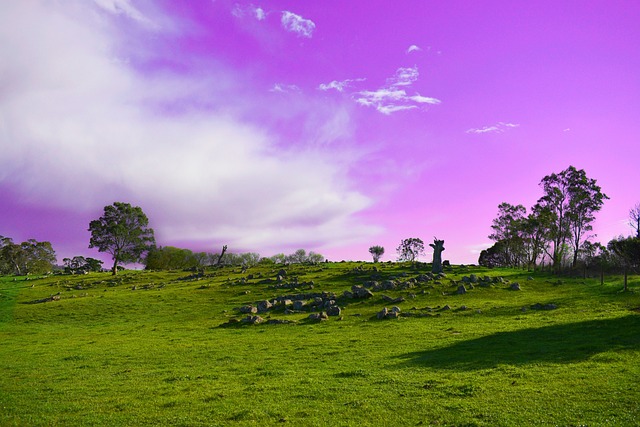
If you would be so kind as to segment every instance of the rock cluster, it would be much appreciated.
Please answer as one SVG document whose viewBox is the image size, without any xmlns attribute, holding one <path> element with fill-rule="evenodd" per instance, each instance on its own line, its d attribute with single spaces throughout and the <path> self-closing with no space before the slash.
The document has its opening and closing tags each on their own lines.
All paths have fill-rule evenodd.
<svg viewBox="0 0 640 427">
<path fill-rule="evenodd" d="M 344 297 L 352 299 L 364 299 L 368 298 L 373 297 L 373 293 L 365 287 L 357 285 L 353 285 L 350 291 L 346 291 L 343 293 Z"/>
<path fill-rule="evenodd" d="M 470 274 L 469 276 L 462 276 L 462 282 L 466 284 L 476 284 L 483 287 L 488 287 L 494 284 L 500 283 L 504 283 L 504 279 L 501 277 L 496 276 L 496 277 L 485 276 L 479 277 L 474 274 Z"/>
<path fill-rule="evenodd" d="M 323 321 L 328 320 L 329 317 L 327 313 L 325 312 L 322 312 L 318 313 L 311 313 L 308 318 L 309 320 L 316 321 Z"/>
<path fill-rule="evenodd" d="M 379 312 L 378 312 L 376 317 L 381 320 L 383 319 L 387 319 L 398 318 L 400 315 L 401 310 L 399 307 L 395 306 L 390 310 L 386 307 L 385 307 Z"/>
</svg>

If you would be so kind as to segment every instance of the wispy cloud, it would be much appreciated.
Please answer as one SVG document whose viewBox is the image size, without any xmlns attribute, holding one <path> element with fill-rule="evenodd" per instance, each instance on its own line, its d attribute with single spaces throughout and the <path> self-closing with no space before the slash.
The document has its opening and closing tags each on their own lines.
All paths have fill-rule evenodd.
<svg viewBox="0 0 640 427">
<path fill-rule="evenodd" d="M 417 80 L 419 76 L 418 68 L 415 65 L 414 67 L 398 68 L 394 77 L 388 79 L 388 83 L 393 86 L 409 86 Z"/>
<path fill-rule="evenodd" d="M 157 26 L 149 19 L 131 4 L 130 0 L 94 0 L 95 3 L 104 10 L 114 14 L 121 14 L 140 23 L 147 27 L 157 28 Z"/>
<path fill-rule="evenodd" d="M 486 242 L 484 243 L 467 246 L 468 249 L 471 254 L 478 255 L 484 250 L 485 250 L 494 245 L 490 242 Z"/>
<path fill-rule="evenodd" d="M 242 18 L 246 15 L 248 15 L 258 20 L 258 21 L 262 21 L 266 19 L 267 15 L 266 11 L 260 7 L 252 4 L 245 6 L 236 3 L 232 9 L 231 14 L 237 18 Z"/>
<path fill-rule="evenodd" d="M 422 49 L 418 46 L 414 44 L 410 46 L 409 47 L 406 52 L 408 54 L 414 52 L 421 51 Z"/>
<path fill-rule="evenodd" d="M 290 32 L 293 32 L 303 37 L 311 38 L 316 26 L 314 22 L 301 16 L 289 11 L 283 11 L 282 13 L 281 22 L 284 29 Z"/>
<path fill-rule="evenodd" d="M 364 78 L 358 78 L 356 79 L 348 79 L 340 81 L 334 80 L 329 83 L 324 84 L 320 84 L 318 87 L 319 90 L 326 91 L 333 89 L 339 92 L 343 92 L 346 88 L 352 86 L 352 82 L 361 82 L 367 80 Z"/>
<path fill-rule="evenodd" d="M 279 92 L 283 93 L 296 92 L 301 92 L 300 88 L 296 85 L 291 84 L 276 83 L 273 87 L 268 90 L 271 92 Z"/>
<path fill-rule="evenodd" d="M 497 124 L 480 128 L 472 128 L 467 130 L 466 133 L 473 134 L 498 133 L 503 133 L 510 129 L 516 128 L 520 126 L 520 124 L 508 123 L 502 122 L 498 122 Z"/>
<path fill-rule="evenodd" d="M 419 104 L 427 104 L 436 105 L 442 103 L 439 99 L 431 97 L 425 97 L 418 94 L 408 95 L 406 89 L 410 86 L 419 78 L 419 72 L 417 67 L 412 67 L 404 68 L 402 67 L 397 69 L 395 75 L 387 80 L 387 85 L 374 91 L 366 90 L 358 92 L 355 100 L 358 104 L 369 107 L 374 107 L 381 113 L 387 115 L 400 111 L 419 108 Z"/>
</svg>

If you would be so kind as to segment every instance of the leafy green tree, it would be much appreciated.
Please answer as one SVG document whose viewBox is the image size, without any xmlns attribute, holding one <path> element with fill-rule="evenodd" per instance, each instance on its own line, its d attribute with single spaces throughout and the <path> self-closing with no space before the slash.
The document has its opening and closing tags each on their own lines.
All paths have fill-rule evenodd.
<svg viewBox="0 0 640 427">
<path fill-rule="evenodd" d="M 65 272 L 71 274 L 76 274 L 84 271 L 84 267 L 86 264 L 86 259 L 82 256 L 75 256 L 72 258 L 63 258 L 64 268 Z"/>
<path fill-rule="evenodd" d="M 127 203 L 116 202 L 111 205 L 105 206 L 103 216 L 96 220 L 90 222 L 89 229 L 91 236 L 89 248 L 97 247 L 99 251 L 111 254 L 114 262 L 111 273 L 116 276 L 119 263 L 141 262 L 143 255 L 155 245 L 155 241 L 153 229 L 148 227 L 148 219 L 140 207 L 133 207 Z"/>
<path fill-rule="evenodd" d="M 82 256 L 76 256 L 72 258 L 64 258 L 63 261 L 65 268 L 66 273 L 74 274 L 90 272 L 98 272 L 102 270 L 103 261 L 89 257 L 86 258 Z"/>
<path fill-rule="evenodd" d="M 519 266 L 525 255 L 525 242 L 523 236 L 523 230 L 526 212 L 526 208 L 522 205 L 512 205 L 503 201 L 498 207 L 498 216 L 494 219 L 491 227 L 494 232 L 488 237 L 497 242 L 501 242 L 500 249 L 504 251 L 503 258 L 506 266 Z"/>
<path fill-rule="evenodd" d="M 307 255 L 306 250 L 302 249 L 298 249 L 292 254 L 291 254 L 287 257 L 289 262 L 292 263 L 303 263 L 308 260 L 307 259 Z"/>
<path fill-rule="evenodd" d="M 417 238 L 410 238 L 406 239 L 403 239 L 395 251 L 398 253 L 398 261 L 407 261 L 414 262 L 420 255 L 424 255 L 424 243 L 421 239 Z"/>
<path fill-rule="evenodd" d="M 544 254 L 547 247 L 549 225 L 551 220 L 551 216 L 549 211 L 540 207 L 539 205 L 534 205 L 531 212 L 527 217 L 522 220 L 521 225 L 521 234 L 524 244 L 524 249 L 526 256 L 526 263 L 529 268 L 535 268 L 540 257 Z"/>
<path fill-rule="evenodd" d="M 155 247 L 150 248 L 144 260 L 145 268 L 149 270 L 168 270 L 189 268 L 197 266 L 197 261 L 192 251 L 171 246 L 159 247 Z"/>
<path fill-rule="evenodd" d="M 611 240 L 606 247 L 618 257 L 624 270 L 624 290 L 628 291 L 627 281 L 629 269 L 637 269 L 640 264 L 640 239 L 636 237 L 621 238 Z"/>
<path fill-rule="evenodd" d="M 94 272 L 98 272 L 102 271 L 102 269 L 103 261 L 98 259 L 97 259 L 89 257 L 85 258 L 86 262 L 84 268 L 87 271 Z"/>
<path fill-rule="evenodd" d="M 478 264 L 481 266 L 490 268 L 506 266 L 507 262 L 505 256 L 506 250 L 504 247 L 505 244 L 501 241 L 497 241 L 494 245 L 487 249 L 481 251 L 478 261 Z"/>
<path fill-rule="evenodd" d="M 561 259 L 561 254 L 566 251 L 565 245 L 573 250 L 572 267 L 576 265 L 580 246 L 586 236 L 587 232 L 592 230 L 592 224 L 595 219 L 594 213 L 600 210 L 607 196 L 602 192 L 600 187 L 596 184 L 596 180 L 587 178 L 585 171 L 569 166 L 566 170 L 546 176 L 542 179 L 540 184 L 544 191 L 544 196 L 538 200 L 538 204 L 542 209 L 547 209 L 551 216 L 548 233 L 551 243 L 553 265 L 558 269 Z"/>
<path fill-rule="evenodd" d="M 4 274 L 15 274 L 19 275 L 32 274 L 40 274 L 50 272 L 56 262 L 56 256 L 54 251 L 50 242 L 40 242 L 34 239 L 30 239 L 20 244 L 13 243 L 11 238 L 0 236 L 0 271 Z"/>
<path fill-rule="evenodd" d="M 273 263 L 278 264 L 285 264 L 287 261 L 287 257 L 284 253 L 280 253 L 275 255 L 274 255 L 269 258 Z"/>
<path fill-rule="evenodd" d="M 384 247 L 383 247 L 379 245 L 374 245 L 369 248 L 369 253 L 372 255 L 374 264 L 375 263 L 377 263 L 385 252 Z"/>
</svg>

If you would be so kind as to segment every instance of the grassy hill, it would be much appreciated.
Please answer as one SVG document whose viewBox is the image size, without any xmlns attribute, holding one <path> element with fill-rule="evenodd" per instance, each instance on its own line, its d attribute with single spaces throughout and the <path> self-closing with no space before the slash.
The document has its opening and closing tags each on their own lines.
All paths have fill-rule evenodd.
<svg viewBox="0 0 640 427">
<path fill-rule="evenodd" d="M 199 274 L 190 272 L 126 272 L 114 278 L 106 273 L 38 278 L 0 277 L 0 425 L 107 425 L 236 426 L 295 425 L 315 426 L 372 425 L 500 426 L 545 425 L 640 426 L 640 296 L 637 276 L 632 278 L 630 292 L 622 293 L 620 278 L 608 278 L 603 287 L 597 279 L 570 279 L 523 271 L 454 266 L 442 277 L 431 277 L 425 267 L 414 268 L 407 264 L 329 263 L 313 266 L 259 266 L 247 269 L 224 268 Z M 332 310 L 332 304 L 340 307 L 340 313 L 323 321 L 309 320 L 309 314 Z M 382 308 L 400 308 L 397 318 L 377 319 Z M 362 286 L 374 295 L 367 298 L 350 298 L 349 294 L 368 293 L 352 286 Z M 264 307 L 275 302 L 274 307 L 254 315 L 239 312 Z M 257 314 L 264 322 L 254 325 L 241 320 Z M 462 284 L 467 293 L 457 293 Z M 522 290 L 511 290 L 515 282 Z"/>
</svg>

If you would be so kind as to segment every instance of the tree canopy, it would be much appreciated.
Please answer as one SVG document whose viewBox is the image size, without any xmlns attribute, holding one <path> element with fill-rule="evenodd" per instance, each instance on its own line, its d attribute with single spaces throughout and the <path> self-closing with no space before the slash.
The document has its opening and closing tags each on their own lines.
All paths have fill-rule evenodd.
<svg viewBox="0 0 640 427">
<path fill-rule="evenodd" d="M 374 264 L 375 263 L 377 263 L 382 255 L 383 255 L 385 251 L 383 246 L 378 245 L 374 245 L 369 248 L 369 253 L 372 255 Z"/>
<path fill-rule="evenodd" d="M 414 262 L 419 255 L 424 255 L 424 242 L 419 238 L 408 238 L 402 240 L 396 250 L 398 254 L 398 261 L 407 261 Z"/>
<path fill-rule="evenodd" d="M 12 238 L 0 236 L 0 273 L 21 275 L 32 274 L 40 274 L 52 271 L 53 267 L 56 262 L 56 256 L 51 243 L 46 241 L 40 242 L 34 239 L 30 239 L 19 244 L 13 242 Z"/>
<path fill-rule="evenodd" d="M 96 220 L 91 221 L 88 229 L 91 233 L 89 248 L 97 247 L 99 251 L 111 254 L 114 262 L 112 269 L 112 274 L 117 274 L 118 265 L 122 263 L 141 262 L 144 254 L 150 250 L 155 244 L 154 231 L 148 227 L 148 219 L 140 207 L 132 207 L 129 203 L 116 202 L 111 205 L 105 206 L 103 216 Z"/>
<path fill-rule="evenodd" d="M 584 249 L 595 218 L 595 213 L 600 210 L 608 196 L 602 192 L 595 179 L 588 178 L 584 170 L 570 166 L 563 171 L 545 176 L 540 183 L 544 193 L 528 214 L 525 206 L 503 203 L 498 206 L 499 212 L 492 225 L 493 232 L 489 237 L 497 243 L 481 256 L 481 263 L 516 267 L 524 265 L 534 268 L 540 257 L 548 255 L 557 270 L 566 259 L 571 258 L 571 266 L 575 267 L 581 253 Z"/>
</svg>

